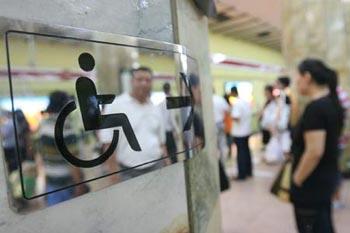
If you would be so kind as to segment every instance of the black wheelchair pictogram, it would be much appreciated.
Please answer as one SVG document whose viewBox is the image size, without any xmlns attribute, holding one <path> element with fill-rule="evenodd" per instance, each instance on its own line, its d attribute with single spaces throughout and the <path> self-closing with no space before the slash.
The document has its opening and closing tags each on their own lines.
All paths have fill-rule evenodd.
<svg viewBox="0 0 350 233">
<path fill-rule="evenodd" d="M 105 104 L 111 104 L 115 98 L 115 95 L 97 95 L 96 87 L 93 81 L 87 77 L 79 77 L 76 82 L 76 91 L 83 121 L 84 129 L 88 131 L 106 129 L 117 127 L 121 127 L 131 148 L 135 151 L 141 151 L 141 148 L 126 114 L 122 113 L 102 115 L 100 108 L 100 105 Z M 55 126 L 55 141 L 58 149 L 64 158 L 69 162 L 75 166 L 85 168 L 89 168 L 97 166 L 105 162 L 113 153 L 118 145 L 119 137 L 119 130 L 113 130 L 113 137 L 109 147 L 105 152 L 95 159 L 89 160 L 82 160 L 70 153 L 64 141 L 64 135 L 63 130 L 65 121 L 69 114 L 76 110 L 76 104 L 74 99 L 66 104 L 59 114 Z M 79 66 L 85 71 L 89 71 L 93 70 L 95 63 L 93 56 L 88 53 L 82 53 L 79 57 Z"/>
</svg>

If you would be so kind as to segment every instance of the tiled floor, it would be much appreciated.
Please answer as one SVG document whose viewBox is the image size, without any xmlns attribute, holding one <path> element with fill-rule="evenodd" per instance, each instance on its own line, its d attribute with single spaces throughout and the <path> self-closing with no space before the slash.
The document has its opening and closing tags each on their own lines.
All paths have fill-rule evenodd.
<svg viewBox="0 0 350 233">
<path fill-rule="evenodd" d="M 294 220 L 291 206 L 278 200 L 268 192 L 279 166 L 268 166 L 256 161 L 255 172 L 255 177 L 245 182 L 239 182 L 233 181 L 231 184 L 231 189 L 221 195 L 222 223 L 224 233 L 295 233 Z M 335 210 L 335 224 L 338 233 L 350 233 L 350 182 L 348 181 L 344 184 L 343 193 L 346 209 Z M 234 165 L 228 165 L 228 172 L 232 177 L 235 172 Z"/>
</svg>

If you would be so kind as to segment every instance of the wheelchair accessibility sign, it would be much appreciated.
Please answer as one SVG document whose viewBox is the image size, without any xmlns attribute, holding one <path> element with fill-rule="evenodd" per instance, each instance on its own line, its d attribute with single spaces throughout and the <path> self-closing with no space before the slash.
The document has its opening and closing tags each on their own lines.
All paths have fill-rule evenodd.
<svg viewBox="0 0 350 233">
<path fill-rule="evenodd" d="M 98 95 L 93 81 L 87 77 L 79 77 L 76 81 L 76 91 L 81 111 L 85 131 L 107 129 L 117 127 L 121 127 L 131 148 L 135 151 L 142 151 L 132 127 L 126 114 L 122 113 L 103 115 L 101 113 L 99 105 L 108 104 L 112 103 L 115 98 L 114 94 L 106 95 Z M 64 124 L 67 117 L 72 111 L 76 110 L 76 104 L 74 99 L 66 104 L 60 113 L 59 113 L 55 127 L 55 140 L 57 147 L 65 159 L 76 167 L 89 168 L 97 166 L 103 163 L 112 155 L 116 148 L 118 143 L 119 131 L 114 129 L 113 133 L 113 139 L 107 150 L 97 158 L 89 161 L 79 159 L 70 153 L 64 141 L 64 133 L 63 135 Z M 191 106 L 191 111 L 184 127 L 184 131 L 190 130 L 193 119 L 193 110 L 192 101 L 193 95 L 190 87 L 187 83 L 185 74 L 181 73 L 181 78 L 188 88 L 191 95 L 183 97 L 167 97 L 166 101 L 167 109 L 173 109 Z M 93 70 L 95 63 L 93 56 L 88 53 L 82 53 L 79 57 L 79 67 L 85 71 L 89 71 Z"/>
<path fill-rule="evenodd" d="M 8 176 L 17 177 L 20 184 L 20 193 L 15 195 L 27 201 L 46 196 L 48 207 L 54 200 L 64 200 L 55 196 L 65 192 L 69 199 L 92 191 L 96 191 L 126 180 L 193 157 L 203 149 L 205 140 L 202 115 L 201 90 L 197 62 L 183 46 L 143 39 L 64 27 L 31 24 L 28 28 L 24 26 L 6 31 L 4 35 L 6 47 L 8 80 L 6 80 L 10 97 L 0 99 L 0 107 L 9 112 L 0 120 L 0 126 L 14 132 L 16 142 L 13 151 L 15 160 L 5 160 Z M 23 57 L 31 58 L 32 66 L 23 69 Z M 26 44 L 35 50 L 35 57 L 32 52 L 19 44 Z"/>
<path fill-rule="evenodd" d="M 92 80 L 87 77 L 79 77 L 76 81 L 76 91 L 81 111 L 85 131 L 106 129 L 121 126 L 131 148 L 136 151 L 141 151 L 141 148 L 138 142 L 127 116 L 122 113 L 107 115 L 102 115 L 100 110 L 99 105 L 104 104 L 110 104 L 114 99 L 116 95 L 98 95 L 96 89 L 95 85 Z M 64 142 L 63 129 L 65 120 L 70 113 L 76 109 L 75 101 L 70 101 L 62 110 L 58 116 L 55 128 L 55 139 L 57 147 L 64 158 L 72 164 L 78 167 L 88 168 L 97 166 L 103 163 L 112 155 L 116 148 L 118 143 L 119 131 L 114 129 L 113 133 L 113 139 L 108 149 L 101 155 L 97 158 L 92 160 L 86 161 L 77 158 L 70 153 Z M 86 71 L 91 71 L 94 67 L 95 62 L 93 57 L 88 53 L 82 53 L 79 58 L 79 64 L 82 69 Z"/>
</svg>

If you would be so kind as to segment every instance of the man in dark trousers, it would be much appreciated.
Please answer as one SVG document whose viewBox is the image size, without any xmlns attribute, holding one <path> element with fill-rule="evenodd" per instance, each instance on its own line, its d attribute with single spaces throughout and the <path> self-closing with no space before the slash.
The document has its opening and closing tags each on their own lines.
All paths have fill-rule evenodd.
<svg viewBox="0 0 350 233">
<path fill-rule="evenodd" d="M 234 139 L 234 141 L 237 147 L 237 155 L 238 173 L 237 180 L 244 180 L 248 177 L 252 176 L 252 166 L 251 153 L 249 147 L 249 137 L 251 133 L 251 108 L 250 104 L 246 101 L 240 98 L 238 92 L 237 87 L 233 86 L 231 90 L 231 94 L 235 99 L 234 103 L 232 108 L 231 115 L 234 121 L 234 124 L 231 133 Z"/>
</svg>

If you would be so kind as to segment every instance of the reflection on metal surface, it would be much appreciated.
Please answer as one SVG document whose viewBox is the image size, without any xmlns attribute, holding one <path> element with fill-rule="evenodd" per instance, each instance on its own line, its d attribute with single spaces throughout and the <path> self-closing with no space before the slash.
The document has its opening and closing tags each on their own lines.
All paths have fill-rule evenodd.
<svg viewBox="0 0 350 233">
<path fill-rule="evenodd" d="M 100 105 L 107 104 L 111 104 L 115 98 L 115 95 L 97 95 L 96 87 L 92 80 L 86 77 L 79 77 L 76 82 L 76 92 L 78 99 L 84 127 L 85 131 L 107 129 L 117 127 L 122 127 L 123 130 L 129 144 L 134 151 L 142 151 L 127 116 L 123 113 L 104 115 L 101 114 Z M 55 127 L 55 140 L 57 148 L 61 153 L 62 156 L 69 162 L 76 167 L 89 168 L 97 166 L 105 162 L 114 152 L 117 146 L 119 135 L 119 131 L 114 129 L 112 141 L 107 150 L 97 158 L 88 161 L 77 158 L 69 152 L 69 150 L 65 145 L 63 132 L 64 128 L 64 123 L 69 114 L 76 109 L 75 101 L 71 101 L 66 105 L 65 105 L 58 115 Z M 79 57 L 79 67 L 85 71 L 92 71 L 95 65 L 94 57 L 88 53 L 82 53 Z"/>
<path fill-rule="evenodd" d="M 188 90 L 190 94 L 190 96 L 170 97 L 166 97 L 166 101 L 167 109 L 172 109 L 181 108 L 189 106 L 191 106 L 191 109 L 188 117 L 185 124 L 183 131 L 191 130 L 190 129 L 192 124 L 193 118 L 194 103 L 193 102 L 193 96 L 190 84 L 188 83 L 186 79 L 186 75 L 184 73 L 180 73 L 181 78 L 183 82 Z"/>
<path fill-rule="evenodd" d="M 7 69 L 8 75 L 0 75 L 0 123 L 1 153 L 6 166 L 6 176 L 8 180 L 9 200 L 13 209 L 22 213 L 29 212 L 59 203 L 90 192 L 100 190 L 109 186 L 183 160 L 190 158 L 199 152 L 204 145 L 204 133 L 202 117 L 197 63 L 182 46 L 130 37 L 57 26 L 50 26 L 3 19 L 8 25 L 1 35 L 6 44 L 3 60 L 7 60 Z"/>
<path fill-rule="evenodd" d="M 92 80 L 86 77 L 79 77 L 76 82 L 76 87 L 77 95 L 80 107 L 84 127 L 86 131 L 95 130 L 107 129 L 117 127 L 122 127 L 127 140 L 132 149 L 136 151 L 141 151 L 141 148 L 138 142 L 128 118 L 126 114 L 122 113 L 105 115 L 101 114 L 100 105 L 111 104 L 116 96 L 112 95 L 97 95 L 96 89 L 95 85 Z"/>
<path fill-rule="evenodd" d="M 117 146 L 118 142 L 119 135 L 119 131 L 115 130 L 113 132 L 113 136 L 112 141 L 110 145 L 106 151 L 101 155 L 94 159 L 90 160 L 82 160 L 76 157 L 70 152 L 65 143 L 64 140 L 63 130 L 65 121 L 69 114 L 76 109 L 76 105 L 74 101 L 72 101 L 65 105 L 59 114 L 55 126 L 55 141 L 57 148 L 65 159 L 73 165 L 77 167 L 85 168 L 89 168 L 97 166 L 105 162 L 113 153 Z"/>
</svg>

